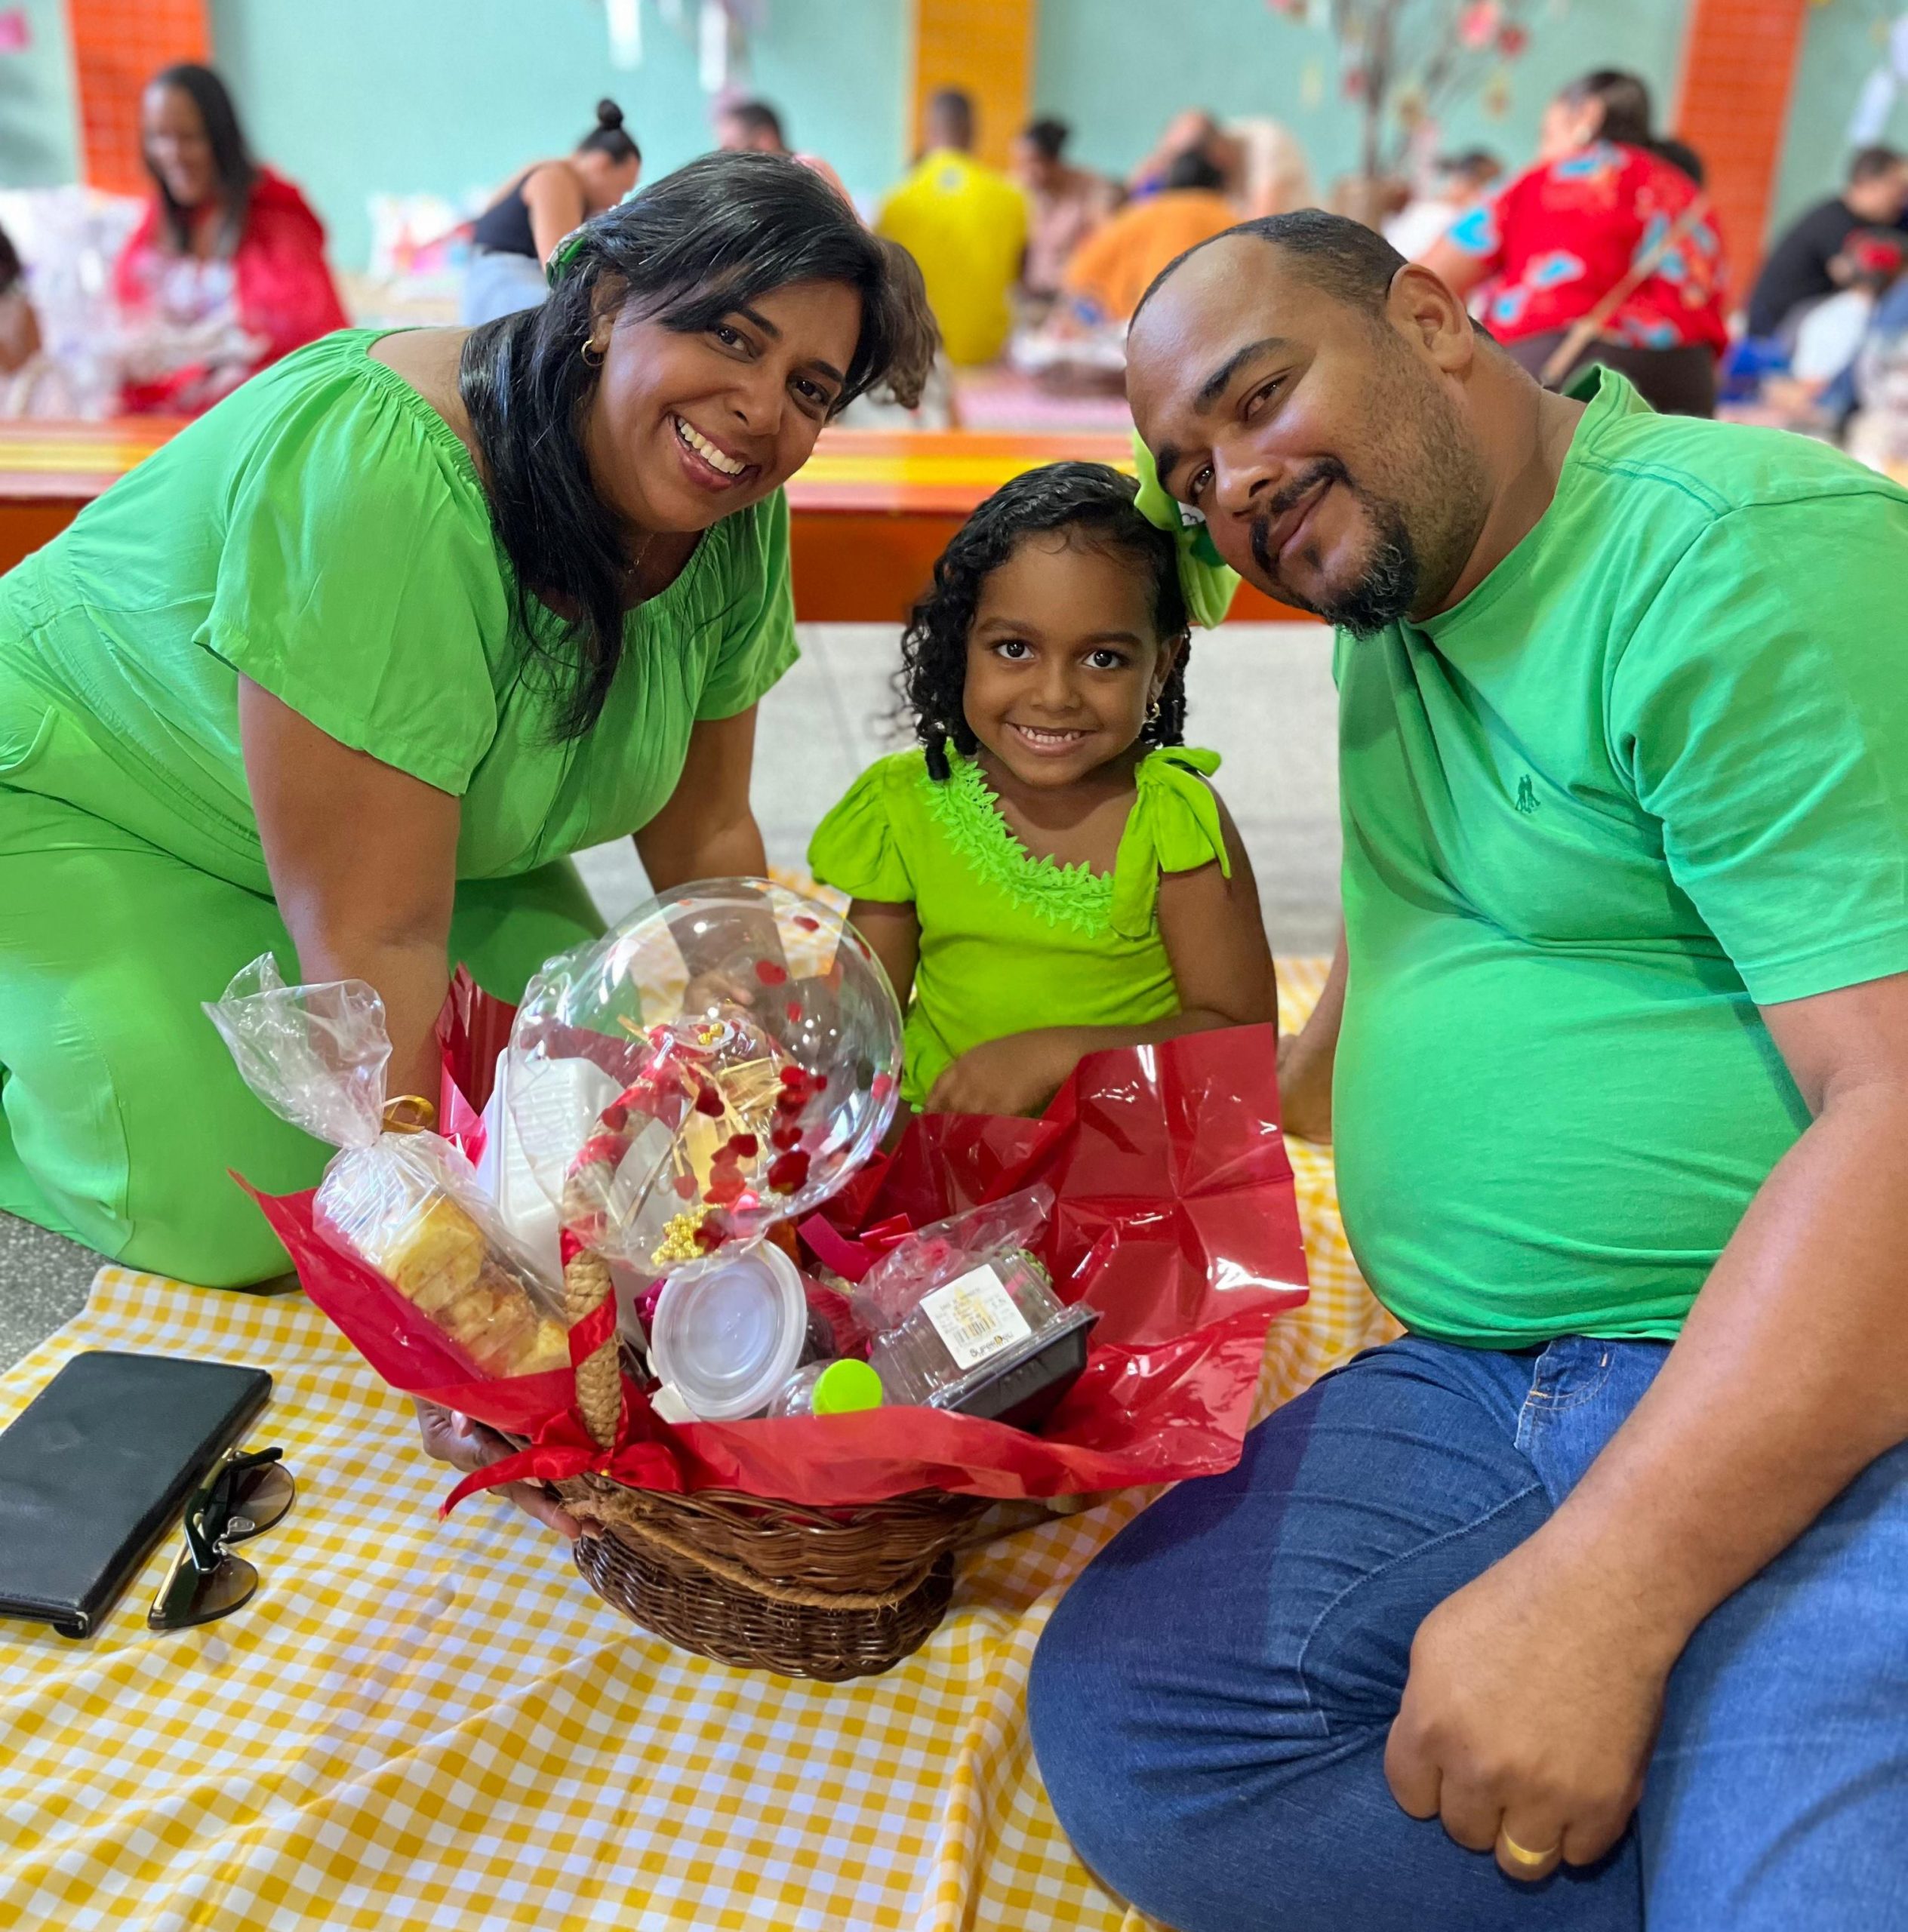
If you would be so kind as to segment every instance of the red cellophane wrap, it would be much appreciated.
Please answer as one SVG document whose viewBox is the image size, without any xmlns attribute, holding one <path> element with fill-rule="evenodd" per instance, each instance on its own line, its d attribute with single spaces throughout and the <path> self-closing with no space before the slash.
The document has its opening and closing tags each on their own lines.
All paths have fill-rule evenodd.
<svg viewBox="0 0 1908 1932">
<path fill-rule="evenodd" d="M 363 1264 L 338 1253 L 315 1235 L 309 1194 L 260 1200 L 309 1295 L 391 1386 L 471 1415 L 531 1444 L 459 1485 L 451 1501 L 481 1486 L 600 1470 L 629 1486 L 679 1491 L 719 1488 L 816 1505 L 856 1505 L 927 1487 L 1003 1499 L 1098 1491 L 1219 1472 L 1238 1458 L 1271 1320 L 1305 1300 L 1306 1278 L 1291 1172 L 1279 1128 L 1274 1031 L 1259 1025 L 1087 1056 L 1042 1119 L 948 1115 L 917 1118 L 891 1156 L 877 1158 L 803 1230 L 831 1265 L 852 1272 L 908 1229 L 1041 1182 L 1053 1189 L 1056 1207 L 1036 1248 L 1062 1300 L 1100 1309 L 1087 1369 L 1037 1435 L 991 1421 L 916 1407 L 820 1417 L 669 1426 L 654 1416 L 641 1389 L 626 1377 L 623 1441 L 608 1452 L 597 1448 L 574 1407 L 574 1378 L 565 1372 L 476 1381 L 430 1322 Z M 489 996 L 465 994 L 463 1020 L 447 1030 L 447 1074 L 462 1084 L 460 1041 L 494 1042 L 494 1021 L 472 1014 Z M 573 1361 L 598 1338 L 574 1335 Z"/>
</svg>

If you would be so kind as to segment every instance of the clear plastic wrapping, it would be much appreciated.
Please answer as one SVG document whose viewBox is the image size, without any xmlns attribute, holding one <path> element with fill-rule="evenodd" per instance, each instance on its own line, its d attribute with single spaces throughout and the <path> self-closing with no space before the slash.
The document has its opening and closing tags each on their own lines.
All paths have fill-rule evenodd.
<svg viewBox="0 0 1908 1932">
<path fill-rule="evenodd" d="M 1085 1366 L 1085 1335 L 1095 1318 L 1093 1310 L 1067 1307 L 1054 1292 L 1047 1270 L 1030 1249 L 1045 1228 L 1054 1199 L 1050 1189 L 1039 1185 L 931 1224 L 898 1244 L 869 1270 L 854 1297 L 856 1313 L 876 1334 L 868 1357 L 890 1403 L 983 1412 L 1018 1421 L 1045 1415 Z"/>
<path fill-rule="evenodd" d="M 646 1274 L 693 1262 L 808 1210 L 839 1186 L 877 1145 L 897 1106 L 901 1020 L 892 990 L 866 945 L 828 905 L 762 880 L 706 881 L 639 909 L 606 937 L 551 960 L 528 989 L 513 1029 L 505 1075 L 510 1110 L 527 1164 L 574 1241 Z"/>
<path fill-rule="evenodd" d="M 314 1201 L 313 1223 L 321 1238 L 339 1251 L 367 1263 L 486 1377 L 520 1377 L 568 1366 L 568 1340 L 561 1300 L 504 1229 L 463 1154 L 435 1134 L 383 1131 L 386 1071 L 390 1051 L 381 1000 L 371 987 L 357 980 L 287 987 L 269 953 L 241 970 L 220 1001 L 205 1007 L 250 1087 L 275 1113 L 341 1149 L 328 1164 Z"/>
</svg>

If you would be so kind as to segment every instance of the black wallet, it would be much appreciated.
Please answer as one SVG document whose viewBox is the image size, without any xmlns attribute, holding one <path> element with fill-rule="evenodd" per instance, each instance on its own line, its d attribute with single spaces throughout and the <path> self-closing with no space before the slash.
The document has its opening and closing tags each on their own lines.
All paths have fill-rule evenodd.
<svg viewBox="0 0 1908 1932">
<path fill-rule="evenodd" d="M 48 1622 L 63 1636 L 85 1637 L 179 1518 L 192 1491 L 220 1454 L 242 1437 L 269 1398 L 272 1379 L 265 1371 L 214 1361 L 95 1350 L 75 1355 L 0 1436 L 0 1615 Z"/>
</svg>

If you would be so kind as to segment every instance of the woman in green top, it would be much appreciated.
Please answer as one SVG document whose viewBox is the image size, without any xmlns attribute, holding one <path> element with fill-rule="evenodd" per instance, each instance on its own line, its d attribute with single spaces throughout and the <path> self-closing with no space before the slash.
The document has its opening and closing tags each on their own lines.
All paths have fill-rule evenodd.
<svg viewBox="0 0 1908 1932">
<path fill-rule="evenodd" d="M 361 977 L 383 995 L 392 1043 L 392 1091 L 435 1092 L 432 1029 L 454 959 L 509 996 L 546 956 L 597 929 L 568 853 L 631 832 L 654 886 L 764 869 L 748 797 L 756 703 L 795 657 L 784 483 L 832 415 L 873 383 L 913 392 L 933 347 L 916 276 L 806 169 L 770 156 L 725 154 L 696 162 L 589 224 L 559 251 L 548 303 L 477 329 L 335 334 L 266 371 L 132 473 L 0 585 L 0 1205 L 134 1265 L 215 1285 L 251 1282 L 282 1269 L 284 1256 L 226 1170 L 276 1190 L 310 1183 L 326 1150 L 276 1120 L 248 1093 L 198 1005 L 268 946 L 311 981 Z"/>
<path fill-rule="evenodd" d="M 946 551 L 903 639 L 903 686 L 922 748 L 884 759 L 863 775 L 817 829 L 809 855 L 816 876 L 853 896 L 851 915 L 908 1006 L 903 1095 L 913 1106 L 937 1111 L 1038 1112 L 1087 1051 L 1276 1018 L 1274 975 L 1251 867 L 1222 804 L 1206 780 L 1217 755 L 1181 747 L 1188 614 L 1173 537 L 1139 513 L 1134 482 L 1103 465 L 1066 462 L 1026 473 L 976 510 Z"/>
</svg>

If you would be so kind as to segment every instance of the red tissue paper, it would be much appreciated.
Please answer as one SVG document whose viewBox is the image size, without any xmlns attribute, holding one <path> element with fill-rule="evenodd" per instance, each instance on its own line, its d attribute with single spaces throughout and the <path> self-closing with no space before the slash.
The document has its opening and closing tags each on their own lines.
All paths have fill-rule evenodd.
<svg viewBox="0 0 1908 1932">
<path fill-rule="evenodd" d="M 504 1380 L 477 1378 L 439 1330 L 370 1266 L 334 1249 L 313 1228 L 312 1194 L 257 1198 L 291 1256 L 306 1293 L 392 1388 L 457 1410 L 528 1442 L 528 1449 L 466 1479 L 451 1499 L 481 1486 L 599 1470 L 629 1486 L 681 1491 L 716 1488 L 819 1506 L 855 1506 L 927 1487 L 1005 1500 L 1092 1492 L 1221 1472 L 1238 1459 L 1272 1320 L 1305 1300 L 1306 1278 L 1291 1174 L 1279 1130 L 1274 1030 L 1257 1025 L 1088 1055 L 1041 1119 L 932 1115 L 912 1121 L 893 1154 L 872 1160 L 802 1231 L 827 1265 L 851 1275 L 906 1229 L 1044 1182 L 1056 1203 L 1036 1249 L 1061 1300 L 1100 1310 L 1086 1371 L 1036 1435 L 991 1421 L 928 1408 L 898 1407 L 836 1416 L 671 1426 L 654 1416 L 641 1388 L 626 1376 L 623 1438 L 608 1451 L 592 1443 L 576 1411 L 571 1371 Z M 460 1012 L 442 1028 L 448 1100 L 486 1080 L 508 1008 L 466 987 Z M 468 1118 L 454 1100 L 445 1124 Z"/>
</svg>

